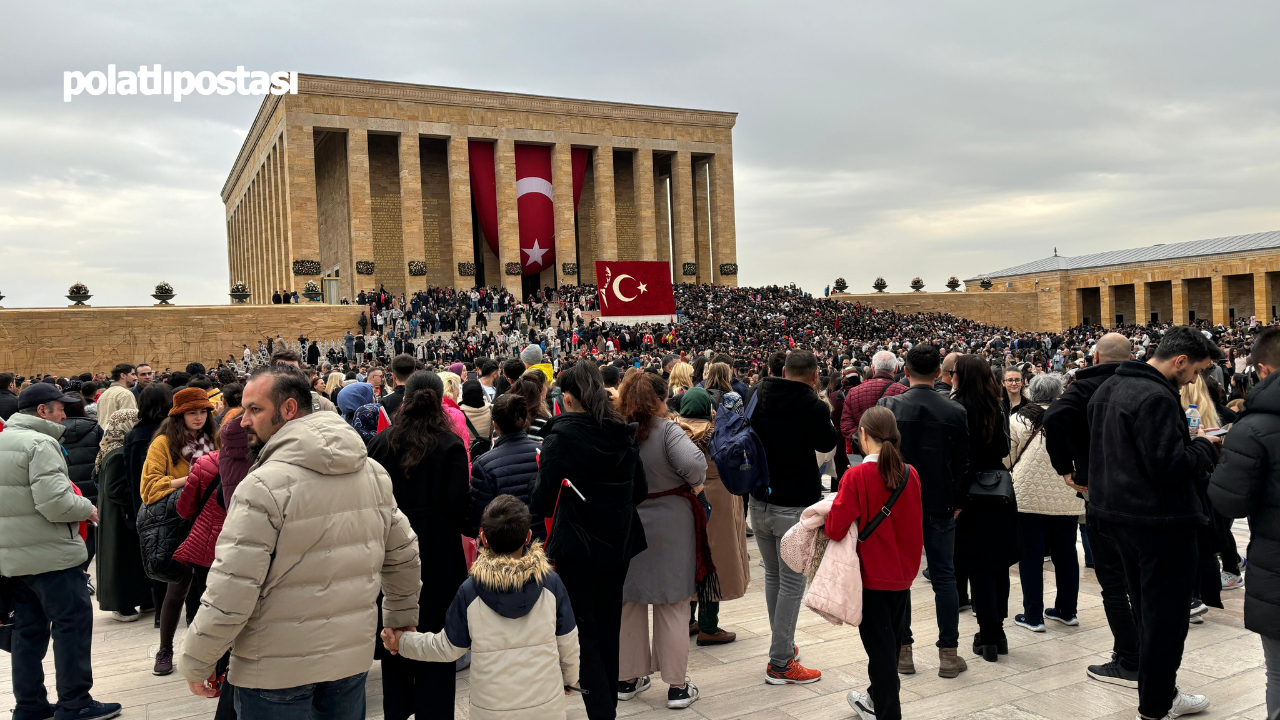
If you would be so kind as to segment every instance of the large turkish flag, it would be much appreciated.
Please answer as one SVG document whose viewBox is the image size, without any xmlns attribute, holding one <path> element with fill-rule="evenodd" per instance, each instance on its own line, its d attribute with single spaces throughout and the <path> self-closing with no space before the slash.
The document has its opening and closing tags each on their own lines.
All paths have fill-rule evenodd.
<svg viewBox="0 0 1280 720">
<path fill-rule="evenodd" d="M 627 316 L 674 316 L 676 312 L 669 263 L 662 261 L 595 261 L 601 316 L 608 318 Z"/>
</svg>

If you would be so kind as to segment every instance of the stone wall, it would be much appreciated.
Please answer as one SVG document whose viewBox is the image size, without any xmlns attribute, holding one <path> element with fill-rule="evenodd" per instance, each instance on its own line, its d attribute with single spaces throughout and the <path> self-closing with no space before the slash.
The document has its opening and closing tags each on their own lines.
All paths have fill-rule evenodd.
<svg viewBox="0 0 1280 720">
<path fill-rule="evenodd" d="M 1040 323 L 1037 292 L 978 292 L 940 292 L 852 294 L 832 294 L 832 298 L 904 313 L 931 312 L 949 313 L 964 318 L 994 325 L 1008 326 L 1016 330 L 1044 330 Z"/>
<path fill-rule="evenodd" d="M 31 376 L 37 373 L 64 374 L 107 371 L 117 362 L 149 362 L 158 372 L 166 368 L 180 369 L 193 360 L 212 365 L 231 354 L 239 360 L 245 343 L 256 351 L 258 341 L 278 335 L 294 341 L 301 334 L 316 340 L 339 340 L 349 328 L 358 330 L 357 320 L 365 307 L 356 305 L 336 306 L 317 303 L 304 305 L 123 307 L 0 310 L 0 370 Z"/>
</svg>

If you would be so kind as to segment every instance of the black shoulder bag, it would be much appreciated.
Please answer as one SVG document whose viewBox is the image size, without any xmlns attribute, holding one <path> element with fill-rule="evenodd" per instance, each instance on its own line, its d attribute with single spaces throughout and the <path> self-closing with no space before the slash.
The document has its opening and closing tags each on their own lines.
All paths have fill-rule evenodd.
<svg viewBox="0 0 1280 720">
<path fill-rule="evenodd" d="M 470 456 L 473 460 L 479 456 L 489 451 L 492 447 L 492 440 L 489 438 L 481 437 L 468 416 L 464 412 L 464 419 L 470 432 L 474 437 L 469 446 L 469 450 Z"/>
<path fill-rule="evenodd" d="M 865 542 L 874 532 L 885 518 L 889 517 L 892 509 L 903 492 L 909 481 L 909 477 L 912 470 L 911 465 L 904 465 L 904 471 L 903 482 L 894 490 L 881 509 L 867 524 L 858 536 L 859 543 Z"/>
</svg>

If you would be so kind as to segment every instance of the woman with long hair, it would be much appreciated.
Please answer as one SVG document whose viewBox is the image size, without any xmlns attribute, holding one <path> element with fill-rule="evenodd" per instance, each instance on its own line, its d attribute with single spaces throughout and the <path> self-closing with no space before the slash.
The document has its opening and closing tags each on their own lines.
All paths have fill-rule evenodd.
<svg viewBox="0 0 1280 720">
<path fill-rule="evenodd" d="M 439 632 L 443 629 L 445 614 L 468 572 L 459 534 L 473 535 L 465 444 L 446 417 L 442 403 L 444 384 L 436 373 L 417 370 L 406 381 L 403 400 L 392 427 L 376 435 L 369 444 L 369 457 L 382 465 L 390 477 L 396 502 L 418 536 L 423 587 L 419 602 L 419 631 Z M 378 655 L 382 665 L 384 713 L 389 720 L 403 720 L 411 715 L 420 718 L 452 718 L 455 689 L 455 663 L 423 663 L 384 653 L 379 643 Z"/>
<path fill-rule="evenodd" d="M 471 460 L 470 453 L 470 440 L 471 434 L 467 426 L 467 417 L 457 402 L 461 396 L 461 377 L 456 373 L 449 371 L 437 373 L 443 387 L 441 401 L 446 417 L 454 431 L 462 439 L 467 452 L 468 464 Z"/>
<path fill-rule="evenodd" d="M 141 497 L 141 482 L 142 472 L 153 437 L 172 407 L 172 388 L 163 382 L 153 382 L 141 392 L 138 401 L 138 415 L 136 424 L 126 435 L 124 445 L 124 459 L 127 476 L 127 487 L 131 495 L 131 505 L 129 511 L 132 527 L 144 503 Z M 167 583 L 151 580 L 152 608 L 159 610 L 167 591 Z M 155 628 L 160 628 L 160 616 L 157 611 L 153 619 Z"/>
<path fill-rule="evenodd" d="M 1025 391 L 1023 372 L 1018 365 L 1010 365 L 1001 372 L 1002 386 L 1001 401 L 1006 413 L 1010 415 L 1029 401 Z"/>
<path fill-rule="evenodd" d="M 637 425 L 637 440 L 647 479 L 647 499 L 637 508 L 647 538 L 653 539 L 648 548 L 631 561 L 624 585 L 618 683 L 619 699 L 629 699 L 650 686 L 649 674 L 660 669 L 662 680 L 669 685 L 668 708 L 685 708 L 698 699 L 698 688 L 688 681 L 688 599 L 696 593 L 700 602 L 713 602 L 720 592 L 707 537 L 705 507 L 709 507 L 703 488 L 708 466 L 703 453 L 667 415 L 666 384 L 657 374 L 639 373 L 626 380 L 620 389 L 618 409 L 626 420 Z M 654 618 L 651 645 L 648 620 L 651 610 Z"/>
<path fill-rule="evenodd" d="M 184 388 L 173 395 L 173 407 L 157 429 L 148 450 L 141 477 L 141 493 L 143 502 L 150 505 L 183 488 L 193 464 L 200 458 L 217 450 L 220 443 L 212 417 L 213 405 L 208 399 L 206 391 L 198 388 Z M 187 624 L 191 622 L 198 608 L 204 587 L 192 587 L 192 573 L 188 567 L 178 581 L 168 583 L 160 611 L 160 645 L 156 655 L 153 671 L 154 675 L 167 675 L 173 672 L 173 641 L 179 618 L 185 603 Z"/>
<path fill-rule="evenodd" d="M 857 543 L 862 587 L 862 620 L 858 629 L 868 660 L 869 685 L 866 693 L 851 689 L 846 699 L 860 717 L 881 720 L 901 719 L 900 686 L 897 667 L 910 600 L 909 588 L 919 569 L 923 546 L 921 490 L 917 471 L 904 463 L 900 447 L 901 438 L 893 412 L 885 408 L 872 406 L 861 415 L 857 433 L 860 446 L 866 453 L 860 464 L 845 472 L 825 524 L 826 536 L 837 543 L 851 533 L 859 533 L 878 515 L 883 519 L 866 540 Z M 902 491 L 888 514 L 881 514 L 892 494 L 901 487 Z"/>
<path fill-rule="evenodd" d="M 581 686 L 589 693 L 583 697 L 589 719 L 599 720 L 616 718 L 618 696 L 619 644 L 624 584 L 631 559 L 646 548 L 645 533 L 635 507 L 646 499 L 647 484 L 635 442 L 636 428 L 624 422 L 613 406 L 597 365 L 583 358 L 559 375 L 564 412 L 548 421 L 543 428 L 544 442 L 537 475 L 531 490 L 531 511 L 552 521 L 545 553 L 554 561 L 575 610 L 581 650 Z M 567 479 L 572 487 L 561 484 Z"/>
<path fill-rule="evenodd" d="M 990 662 L 998 661 L 998 654 L 1007 654 L 1008 647 L 1002 621 L 1007 617 L 1010 586 L 1009 567 L 1020 559 L 1016 504 L 971 496 L 966 499 L 957 519 L 956 564 L 967 572 L 973 608 L 978 618 L 980 631 L 974 637 L 974 652 Z M 1001 389 L 991 368 L 983 358 L 973 353 L 959 357 L 956 366 L 956 387 L 953 398 L 966 408 L 969 440 L 969 464 L 960 486 L 967 489 L 979 471 L 995 470 L 1006 472 L 1003 464 L 1010 448 L 1008 416 L 1003 406 Z"/>
<path fill-rule="evenodd" d="M 1011 450 L 1007 463 L 1012 472 L 1018 515 L 1019 539 L 1022 549 L 1019 565 L 1020 582 L 1023 595 L 1023 613 L 1014 616 L 1015 625 L 1037 632 L 1045 632 L 1044 618 L 1075 626 L 1079 586 L 1079 569 L 1075 542 L 1078 519 L 1085 511 L 1084 501 L 1075 491 L 1065 485 L 1050 461 L 1043 426 L 1043 419 L 1048 405 L 1062 393 L 1063 381 L 1059 374 L 1044 374 L 1033 377 L 1029 385 L 1029 401 L 1017 410 L 1010 420 Z M 1056 597 L 1053 607 L 1045 608 L 1043 594 L 1043 557 L 1052 553 L 1056 583 Z"/>
<path fill-rule="evenodd" d="M 545 376 L 540 370 L 531 369 L 519 377 L 506 392 L 519 394 L 525 399 L 529 414 L 527 433 L 531 437 L 540 441 L 544 438 L 543 429 L 550 417 L 545 401 L 548 389 Z"/>
<path fill-rule="evenodd" d="M 713 362 L 707 366 L 705 387 L 711 395 L 713 402 L 718 406 L 723 394 L 734 391 L 731 383 L 732 379 L 732 370 L 728 364 L 720 362 Z"/>
<path fill-rule="evenodd" d="M 694 386 L 693 375 L 693 366 L 685 362 L 678 362 L 673 365 L 668 382 L 668 388 L 666 402 L 671 413 L 679 412 L 680 404 L 679 396 Z"/>
<path fill-rule="evenodd" d="M 115 411 L 107 420 L 94 470 L 94 480 L 99 489 L 98 504 L 100 519 L 97 529 L 97 590 L 96 597 L 100 610 L 110 611 L 114 619 L 121 622 L 133 622 L 139 619 L 140 609 L 146 611 L 154 608 L 150 589 L 151 581 L 145 573 L 136 526 L 136 510 L 130 488 L 124 452 L 125 439 L 137 422 L 138 410 L 129 408 Z"/>
</svg>

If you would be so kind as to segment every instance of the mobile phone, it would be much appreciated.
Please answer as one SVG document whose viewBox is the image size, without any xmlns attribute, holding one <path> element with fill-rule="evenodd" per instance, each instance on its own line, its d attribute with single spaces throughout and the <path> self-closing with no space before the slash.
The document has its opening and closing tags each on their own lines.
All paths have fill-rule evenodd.
<svg viewBox="0 0 1280 720">
<path fill-rule="evenodd" d="M 1211 430 L 1205 432 L 1206 435 L 1215 437 L 1224 435 L 1229 431 L 1226 429 L 1219 428 Z"/>
</svg>

